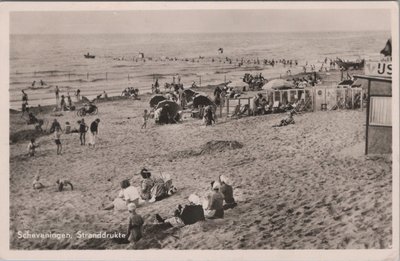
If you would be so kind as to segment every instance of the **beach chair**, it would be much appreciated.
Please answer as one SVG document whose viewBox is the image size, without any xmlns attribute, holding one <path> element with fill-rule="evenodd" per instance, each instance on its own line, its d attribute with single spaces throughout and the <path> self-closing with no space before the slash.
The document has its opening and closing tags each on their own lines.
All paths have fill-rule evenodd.
<svg viewBox="0 0 400 261">
<path fill-rule="evenodd" d="M 279 101 L 275 101 L 273 104 L 272 108 L 272 112 L 274 113 L 279 111 L 280 103 Z"/>
</svg>

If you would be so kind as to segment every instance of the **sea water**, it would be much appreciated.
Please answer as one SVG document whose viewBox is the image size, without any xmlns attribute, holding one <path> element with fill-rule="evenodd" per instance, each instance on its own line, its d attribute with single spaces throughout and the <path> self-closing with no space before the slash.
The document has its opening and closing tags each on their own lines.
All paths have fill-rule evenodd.
<svg viewBox="0 0 400 261">
<path fill-rule="evenodd" d="M 348 60 L 364 59 L 369 60 L 379 59 L 381 50 L 390 36 L 390 32 L 369 32 L 255 33 L 197 34 L 125 34 L 83 35 L 79 34 L 69 35 L 10 35 L 10 83 L 9 88 L 11 108 L 19 108 L 21 103 L 21 90 L 26 90 L 29 96 L 29 106 L 51 104 L 55 102 L 54 90 L 57 85 L 65 96 L 69 92 L 72 97 L 76 89 L 80 88 L 81 94 L 90 98 L 100 94 L 105 91 L 110 95 L 120 95 L 123 89 L 130 87 L 138 88 L 142 92 L 149 91 L 154 80 L 158 77 L 161 89 L 165 82 L 172 83 L 172 77 L 179 75 L 184 86 L 189 87 L 194 80 L 197 85 L 216 84 L 226 81 L 240 81 L 245 73 L 262 73 L 265 78 L 278 77 L 290 69 L 292 73 L 303 71 L 303 66 L 322 62 L 326 57 L 333 59 L 339 57 Z M 281 64 L 274 66 L 261 64 L 263 59 L 278 59 L 297 60 L 299 64 L 290 68 Z M 242 58 L 251 62 L 240 67 L 238 65 Z M 95 59 L 87 59 L 83 56 L 87 53 L 95 55 Z M 36 81 L 35 86 L 40 88 L 32 88 L 32 81 Z M 253 63 L 258 57 L 260 64 Z M 223 53 L 217 50 L 223 47 Z M 140 53 L 145 54 L 142 60 Z M 41 80 L 45 83 L 42 87 Z"/>
</svg>

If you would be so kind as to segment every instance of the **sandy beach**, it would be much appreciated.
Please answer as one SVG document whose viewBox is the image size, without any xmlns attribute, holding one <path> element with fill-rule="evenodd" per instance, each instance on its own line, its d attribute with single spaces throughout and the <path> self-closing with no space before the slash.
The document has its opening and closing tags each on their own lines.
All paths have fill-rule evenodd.
<svg viewBox="0 0 400 261">
<path fill-rule="evenodd" d="M 273 128 L 285 115 L 273 114 L 237 119 L 219 118 L 214 126 L 210 127 L 184 113 L 183 123 L 158 126 L 151 120 L 146 130 L 140 129 L 143 110 L 148 108 L 149 95 L 145 94 L 138 100 L 127 99 L 98 103 L 99 115 L 84 117 L 87 124 L 100 117 L 98 145 L 94 150 L 79 144 L 79 133 L 62 134 L 63 155 L 56 155 L 56 146 L 50 133 L 36 139 L 40 146 L 34 158 L 26 156 L 27 136 L 18 136 L 10 145 L 10 249 L 126 249 L 132 247 L 110 239 L 77 238 L 75 233 L 126 232 L 127 213 L 101 210 L 101 206 L 110 203 L 118 194 L 120 180 L 130 178 L 138 187 L 141 177 L 138 173 L 142 167 L 149 168 L 155 176 L 169 172 L 179 192 L 159 202 L 142 204 L 136 211 L 145 218 L 144 237 L 132 248 L 139 249 L 375 249 L 389 248 L 392 243 L 392 160 L 390 156 L 364 156 L 366 112 L 359 110 L 322 111 L 303 113 L 295 116 L 296 124 L 278 128 Z M 154 215 L 171 216 L 177 205 L 186 203 L 191 192 L 203 195 L 209 190 L 209 183 L 222 174 L 228 176 L 231 181 L 238 206 L 225 212 L 225 219 L 209 220 L 180 228 L 161 229 L 154 225 Z M 73 239 L 20 239 L 15 235 L 26 230 L 35 233 L 71 233 Z M 46 111 L 37 116 L 51 122 L 55 118 L 64 126 L 67 120 L 76 128 L 78 118 L 75 112 L 63 112 L 62 116 L 54 117 L 51 111 Z M 34 127 L 25 124 L 19 113 L 10 113 L 10 136 Z M 74 185 L 74 191 L 56 192 L 55 182 L 59 178 L 68 178 Z M 32 189 L 33 177 L 39 173 L 43 184 L 50 186 L 38 192 Z"/>
</svg>

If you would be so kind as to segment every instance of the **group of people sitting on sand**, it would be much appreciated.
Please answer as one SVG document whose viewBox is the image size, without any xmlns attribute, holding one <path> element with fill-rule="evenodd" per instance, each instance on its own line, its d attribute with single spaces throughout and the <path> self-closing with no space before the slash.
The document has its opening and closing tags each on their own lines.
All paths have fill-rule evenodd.
<svg viewBox="0 0 400 261">
<path fill-rule="evenodd" d="M 292 82 L 295 86 L 295 88 L 303 88 L 311 86 L 314 86 L 321 83 L 321 77 L 317 76 L 315 72 L 313 75 L 310 74 L 309 73 L 307 77 L 301 77 L 303 78 L 297 77 L 292 79 L 288 79 L 288 81 L 292 81 Z"/>
<path fill-rule="evenodd" d="M 136 89 L 133 87 L 128 87 L 126 88 L 122 91 L 121 96 L 126 97 L 138 98 L 139 90 L 140 89 Z M 105 95 L 107 95 L 106 93 Z M 108 99 L 108 96 L 107 97 Z"/>
<path fill-rule="evenodd" d="M 75 189 L 74 188 L 72 184 L 69 180 L 65 179 L 57 179 L 55 183 L 56 187 L 56 191 L 61 192 L 65 190 L 68 186 L 71 190 L 71 191 Z M 34 191 L 35 190 L 39 190 L 39 191 L 49 186 L 43 184 L 41 180 L 40 182 L 40 177 L 41 176 L 37 175 L 34 177 L 33 184 L 32 183 Z"/>
<path fill-rule="evenodd" d="M 139 188 L 134 187 L 128 179 L 121 182 L 121 190 L 116 198 L 111 204 L 101 207 L 105 210 L 112 210 L 124 211 L 128 210 L 129 213 L 127 239 L 132 243 L 137 242 L 142 237 L 144 221 L 141 215 L 136 212 L 137 207 L 146 202 L 150 203 L 164 199 L 174 194 L 177 190 L 172 184 L 172 180 L 170 176 L 166 175 L 156 178 L 152 177 L 151 172 L 144 167 L 140 172 L 142 178 Z M 207 219 L 223 219 L 226 210 L 236 207 L 237 204 L 233 196 L 233 188 L 225 175 L 220 175 L 218 181 L 211 182 L 210 191 L 207 192 L 203 198 L 195 194 L 191 194 L 188 198 L 188 202 L 183 205 L 179 204 L 176 209 L 171 212 L 171 216 L 164 218 L 157 213 L 154 214 L 157 224 L 166 224 L 172 227 L 181 227 L 193 224 L 199 221 L 203 221 Z"/>
<path fill-rule="evenodd" d="M 139 189 L 131 184 L 134 183 L 127 179 L 121 181 L 120 185 L 121 189 L 119 193 L 117 198 L 111 203 L 103 208 L 105 210 L 109 210 L 113 209 L 118 210 L 125 210 L 128 204 L 133 203 L 137 206 L 146 202 L 151 202 L 159 201 L 174 194 L 177 190 L 172 184 L 172 179 L 169 174 L 162 175 L 159 177 L 152 177 L 151 172 L 144 167 L 140 172 L 142 179 L 140 183 Z"/>
<path fill-rule="evenodd" d="M 68 91 L 67 96 L 67 97 L 66 97 L 63 95 L 61 95 L 60 106 L 60 110 L 63 111 L 73 111 L 75 110 L 75 106 L 73 105 L 71 97 Z M 67 103 L 64 99 L 67 98 Z"/>
</svg>

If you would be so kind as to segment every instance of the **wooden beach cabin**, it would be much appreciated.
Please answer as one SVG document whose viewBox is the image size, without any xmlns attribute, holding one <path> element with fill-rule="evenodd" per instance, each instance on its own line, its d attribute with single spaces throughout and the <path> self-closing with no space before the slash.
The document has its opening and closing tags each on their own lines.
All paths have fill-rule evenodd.
<svg viewBox="0 0 400 261">
<path fill-rule="evenodd" d="M 367 104 L 366 137 L 365 154 L 390 154 L 392 151 L 392 81 L 391 77 L 373 76 L 362 75 L 353 77 L 368 81 Z"/>
</svg>

